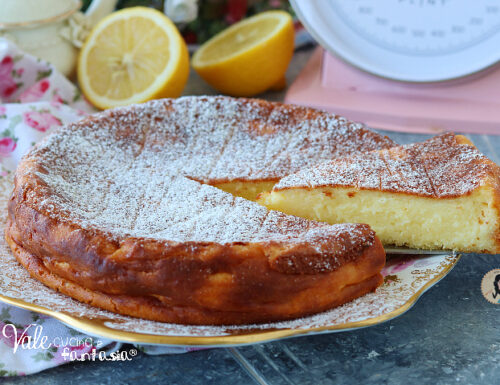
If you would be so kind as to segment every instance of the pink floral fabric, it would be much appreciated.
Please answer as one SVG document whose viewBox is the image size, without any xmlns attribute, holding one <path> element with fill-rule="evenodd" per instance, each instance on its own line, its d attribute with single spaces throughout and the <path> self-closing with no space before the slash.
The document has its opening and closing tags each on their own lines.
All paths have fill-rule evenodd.
<svg viewBox="0 0 500 385">
<path fill-rule="evenodd" d="M 48 109 L 43 109 L 41 110 L 37 110 L 27 111 L 23 113 L 23 120 L 25 124 L 34 129 L 41 132 L 46 132 L 51 129 L 62 126 L 62 123 L 61 119 L 52 114 Z"/>
<path fill-rule="evenodd" d="M 11 153 L 15 150 L 17 145 L 15 140 L 13 138 L 9 137 L 5 137 L 0 139 L 0 157 L 7 157 L 11 155 Z"/>
<path fill-rule="evenodd" d="M 49 64 L 24 53 L 6 39 L 0 38 L 0 178 L 9 177 L 14 172 L 21 157 L 37 142 L 54 130 L 66 124 L 80 119 L 95 110 L 82 96 L 79 89 Z M 56 320 L 36 313 L 16 308 L 0 302 L 0 376 L 15 376 L 33 373 L 69 362 L 68 354 L 77 359 L 93 352 L 113 353 L 120 349 L 123 344 L 109 340 L 87 336 L 68 327 Z M 139 350 L 149 354 L 161 354 L 184 353 L 191 349 L 156 346 L 137 346 Z M 39 343 L 43 339 L 46 343 Z"/>
<path fill-rule="evenodd" d="M 13 57 L 7 54 L 0 63 L 0 96 L 3 98 L 10 98 L 22 85 L 21 81 L 17 83 L 15 79 L 20 77 L 24 71 L 23 69 L 14 70 L 14 66 L 15 62 Z"/>
</svg>

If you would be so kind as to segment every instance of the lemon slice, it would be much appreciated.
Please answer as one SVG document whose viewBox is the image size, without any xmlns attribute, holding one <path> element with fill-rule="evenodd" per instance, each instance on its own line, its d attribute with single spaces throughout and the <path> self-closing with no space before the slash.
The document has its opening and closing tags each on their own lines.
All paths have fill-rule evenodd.
<svg viewBox="0 0 500 385">
<path fill-rule="evenodd" d="M 189 74 L 189 58 L 186 45 L 174 24 L 161 12 L 146 7 L 134 7 L 112 13 L 94 27 L 80 52 L 78 64 L 78 81 L 85 96 L 96 106 L 102 109 L 142 102 L 153 99 L 165 97 L 176 97 L 181 94 Z"/>
<path fill-rule="evenodd" d="M 293 54 L 294 44 L 294 32 L 292 18 L 286 11 L 268 11 L 246 19 L 229 27 L 202 45 L 192 57 L 192 66 L 200 76 L 212 86 L 223 93 L 235 96 L 252 96 L 267 90 L 283 80 L 287 68 Z"/>
</svg>

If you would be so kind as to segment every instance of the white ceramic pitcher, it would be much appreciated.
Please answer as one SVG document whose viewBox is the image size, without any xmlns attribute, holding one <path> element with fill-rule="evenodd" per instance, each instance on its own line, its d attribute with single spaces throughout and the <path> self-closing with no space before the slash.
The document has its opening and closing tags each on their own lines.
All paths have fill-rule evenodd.
<svg viewBox="0 0 500 385">
<path fill-rule="evenodd" d="M 96 24 L 100 19 L 113 11 L 118 0 L 93 0 L 85 14 L 79 12 L 81 5 L 81 0 L 0 0 L 0 36 L 10 39 L 26 52 L 50 62 L 66 76 L 71 77 L 75 72 L 78 51 L 92 26 Z"/>
</svg>

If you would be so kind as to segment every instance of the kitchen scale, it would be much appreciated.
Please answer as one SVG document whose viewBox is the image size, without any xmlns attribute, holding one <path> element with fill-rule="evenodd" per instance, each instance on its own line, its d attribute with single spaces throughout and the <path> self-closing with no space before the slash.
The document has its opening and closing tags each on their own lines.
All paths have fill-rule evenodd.
<svg viewBox="0 0 500 385">
<path fill-rule="evenodd" d="M 500 134 L 500 66 L 496 64 L 500 61 L 500 1 L 496 0 L 351 0 L 314 0 L 310 1 L 292 0 L 293 7 L 301 21 L 323 48 L 318 48 L 302 72 L 290 88 L 286 97 L 286 102 L 308 105 L 328 110 L 365 123 L 376 128 L 416 132 L 438 132 L 447 130 L 473 133 Z"/>
</svg>

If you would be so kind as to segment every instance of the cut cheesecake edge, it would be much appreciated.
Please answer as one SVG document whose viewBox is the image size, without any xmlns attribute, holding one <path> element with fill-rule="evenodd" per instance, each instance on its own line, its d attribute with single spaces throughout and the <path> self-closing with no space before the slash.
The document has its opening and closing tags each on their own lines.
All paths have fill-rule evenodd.
<svg viewBox="0 0 500 385">
<path fill-rule="evenodd" d="M 333 224 L 345 222 L 358 223 L 368 223 L 385 245 L 405 246 L 412 248 L 435 250 L 444 249 L 468 252 L 500 253 L 499 202 L 497 193 L 488 185 L 477 189 L 472 194 L 462 197 L 436 200 L 432 198 L 414 196 L 406 194 L 384 192 L 345 187 L 323 187 L 315 189 L 289 189 L 262 193 L 257 201 L 270 209 L 301 217 Z"/>
<path fill-rule="evenodd" d="M 356 155 L 353 160 L 345 158 L 331 161 L 284 178 L 269 192 L 260 193 L 256 201 L 270 209 L 318 221 L 333 223 L 351 222 L 369 224 L 384 244 L 421 249 L 437 250 L 442 249 L 463 252 L 500 253 L 500 168 L 479 152 L 466 137 L 444 134 L 424 142 Z M 415 176 L 420 167 L 425 175 L 421 180 L 430 182 L 429 192 L 419 187 L 411 188 L 412 183 L 420 181 Z M 370 174 L 376 174 L 380 179 L 380 186 L 370 185 Z M 365 170 L 359 171 L 350 167 L 356 160 L 365 165 Z M 380 170 L 376 164 L 379 158 L 384 160 Z M 394 183 L 395 169 L 400 179 Z M 442 147 L 443 152 L 432 153 Z"/>
<path fill-rule="evenodd" d="M 248 181 L 238 180 L 225 181 L 221 182 L 217 181 L 209 183 L 211 186 L 218 188 L 235 196 L 243 198 L 251 201 L 255 201 L 260 193 L 272 190 L 274 186 L 280 179 L 276 179 L 274 180 Z"/>
</svg>

